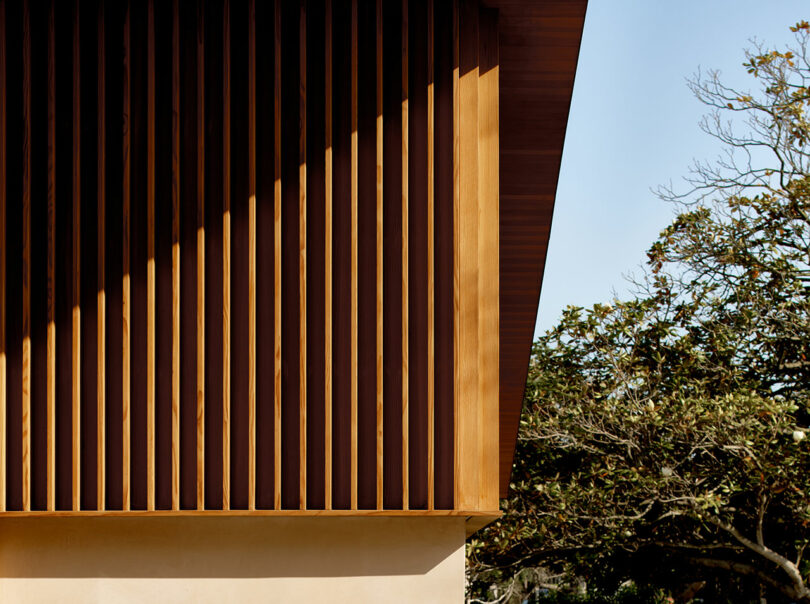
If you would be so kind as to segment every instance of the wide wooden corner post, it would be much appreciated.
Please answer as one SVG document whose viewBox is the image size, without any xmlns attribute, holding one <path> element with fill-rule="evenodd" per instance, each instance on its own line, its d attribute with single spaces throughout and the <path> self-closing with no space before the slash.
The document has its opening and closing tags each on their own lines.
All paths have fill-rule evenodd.
<svg viewBox="0 0 810 604">
<path fill-rule="evenodd" d="M 455 508 L 463 510 L 496 512 L 498 508 L 498 332 L 499 269 L 498 254 L 498 156 L 498 79 L 497 12 L 483 9 L 473 0 L 458 0 L 454 12 L 454 52 L 456 60 L 454 72 L 454 248 L 455 404 Z"/>
</svg>

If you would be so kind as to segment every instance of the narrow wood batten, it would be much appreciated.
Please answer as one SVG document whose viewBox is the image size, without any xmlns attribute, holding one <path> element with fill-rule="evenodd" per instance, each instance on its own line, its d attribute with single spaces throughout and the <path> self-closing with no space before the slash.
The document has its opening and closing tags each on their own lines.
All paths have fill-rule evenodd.
<svg viewBox="0 0 810 604">
<path fill-rule="evenodd" d="M 222 130 L 223 134 L 222 143 L 222 265 L 223 269 L 222 276 L 222 398 L 223 411 L 222 416 L 222 454 L 223 458 L 222 469 L 222 510 L 230 510 L 231 440 L 231 276 L 231 97 L 231 13 L 229 0 L 223 0 L 223 41 Z"/>
<path fill-rule="evenodd" d="M 7 168 L 6 154 L 7 122 L 6 114 L 7 110 L 6 71 L 7 58 L 6 51 L 6 0 L 0 0 L 0 512 L 6 511 L 7 505 L 6 472 L 7 458 L 7 378 L 6 345 L 6 223 L 7 214 L 6 210 L 7 190 L 6 178 Z"/>
<path fill-rule="evenodd" d="M 70 22 L 29 13 L 27 1 L 0 0 L 0 78 L 9 81 L 0 98 L 0 170 L 5 170 L 0 208 L 5 236 L 0 251 L 0 448 L 13 451 L 0 474 L 0 510 L 135 512 L 390 511 L 495 510 L 497 458 L 490 433 L 497 427 L 498 181 L 497 17 L 471 0 L 450 4 L 427 0 L 340 4 L 319 0 L 256 6 L 255 0 L 140 5 L 74 1 Z M 72 95 L 58 77 L 60 61 L 71 67 Z M 64 285 L 55 278 L 63 249 L 70 269 Z M 31 56 L 31 19 L 37 41 L 56 40 Z M 21 82 L 19 97 L 7 102 L 12 79 Z M 59 39 L 72 40 L 73 55 L 60 53 Z M 35 196 L 44 186 L 31 184 L 42 173 L 49 196 Z M 70 128 L 56 127 L 63 112 L 74 120 Z M 9 36 L 9 14 L 24 26 Z M 22 118 L 13 127 L 5 125 L 12 110 Z M 72 219 L 62 226 L 60 198 Z M 24 319 L 12 331 L 10 312 Z M 13 161 L 4 149 L 23 150 Z M 31 248 L 46 242 L 46 254 Z"/>
<path fill-rule="evenodd" d="M 171 194 L 172 216 L 172 360 L 171 415 L 172 419 L 171 436 L 171 498 L 173 510 L 180 510 L 180 421 L 181 371 L 180 347 L 181 325 L 180 319 L 181 307 L 181 240 L 181 204 L 180 189 L 181 183 L 180 150 L 180 25 L 179 0 L 173 0 L 172 11 L 172 83 L 171 87 L 172 107 L 172 154 L 171 177 L 172 187 Z"/>
<path fill-rule="evenodd" d="M 307 308 L 307 167 L 307 2 L 303 0 L 300 4 L 299 21 L 299 173 L 299 200 L 298 211 L 299 228 L 298 253 L 299 287 L 298 297 L 299 309 L 299 357 L 298 370 L 299 394 L 299 509 L 306 509 L 307 505 L 307 346 L 307 325 L 308 319 Z"/>
<path fill-rule="evenodd" d="M 351 0 L 351 27 L 350 50 L 351 55 L 350 72 L 350 113 L 351 117 L 350 144 L 350 277 L 350 359 L 350 411 L 349 415 L 350 437 L 350 509 L 357 510 L 358 478 L 358 307 L 358 154 L 358 38 L 358 0 Z"/>
<path fill-rule="evenodd" d="M 256 509 L 256 322 L 256 157 L 256 17 L 255 0 L 249 0 L 248 9 L 248 402 L 248 509 Z"/>
<path fill-rule="evenodd" d="M 81 207 L 82 201 L 81 170 L 81 61 L 80 40 L 81 30 L 79 1 L 75 0 L 73 10 L 72 63 L 73 86 L 72 177 L 72 297 L 71 376 L 72 419 L 71 432 L 71 506 L 73 510 L 80 510 L 81 484 L 81 248 Z"/>
<path fill-rule="evenodd" d="M 122 403 L 122 509 L 129 510 L 131 505 L 131 324 L 131 278 L 130 274 L 131 200 L 131 130 L 130 126 L 131 108 L 131 7 L 128 0 L 124 5 L 123 46 L 123 67 L 122 80 L 123 102 L 122 114 L 123 118 L 122 157 L 123 166 L 122 183 L 122 237 L 120 242 L 123 248 L 122 259 L 122 374 L 121 381 Z"/>
<path fill-rule="evenodd" d="M 376 225 L 375 236 L 376 258 L 376 331 L 375 336 L 376 352 L 376 509 L 381 510 L 384 506 L 384 323 L 384 171 L 383 69 L 383 0 L 377 0 L 375 20 L 375 99 L 376 115 L 375 123 L 376 197 Z"/>
<path fill-rule="evenodd" d="M 196 242 L 197 246 L 196 267 L 196 455 L 196 506 L 198 510 L 205 508 L 205 404 L 206 400 L 205 385 L 205 307 L 206 303 L 205 288 L 205 251 L 206 239 L 205 216 L 205 24 L 204 3 L 199 3 L 197 8 L 196 63 L 197 70 L 196 111 L 196 139 L 197 143 L 196 156 L 197 161 L 196 182 Z"/>
<path fill-rule="evenodd" d="M 104 2 L 99 2 L 97 20 L 97 215 L 97 296 L 96 403 L 97 407 L 96 448 L 97 461 L 96 474 L 96 508 L 103 511 L 106 507 L 106 432 L 105 428 L 106 416 L 106 314 L 106 181 L 106 98 L 105 23 Z"/>
<path fill-rule="evenodd" d="M 333 311 L 332 306 L 333 284 L 332 268 L 333 248 L 333 117 L 332 90 L 333 86 L 332 75 L 333 70 L 332 43 L 332 0 L 324 0 L 324 183 L 324 348 L 324 509 L 332 510 L 332 472 L 333 466 L 332 453 L 333 449 L 332 438 L 333 423 L 332 366 L 332 327 Z"/>
<path fill-rule="evenodd" d="M 147 290 L 146 379 L 146 432 L 147 459 L 146 463 L 147 481 L 147 510 L 155 510 L 155 486 L 156 466 L 155 462 L 156 442 L 156 294 L 155 207 L 155 69 L 155 13 L 154 0 L 148 0 L 147 7 L 147 180 L 146 184 L 147 208 L 147 263 L 146 286 Z"/>
<path fill-rule="evenodd" d="M 282 26 L 281 22 L 282 8 L 282 0 L 275 0 L 273 25 L 274 29 L 274 161 L 273 165 L 274 181 L 274 306 L 274 420 L 274 509 L 281 509 L 282 495 L 282 382 L 282 252 L 282 158 L 281 135 L 282 85 L 281 73 L 282 65 Z"/>
<path fill-rule="evenodd" d="M 48 9 L 47 48 L 47 211 L 47 313 L 46 349 L 47 361 L 46 369 L 47 427 L 46 465 L 47 469 L 47 510 L 54 511 L 56 504 L 56 326 L 55 322 L 56 306 L 56 174 L 55 156 L 56 152 L 56 60 L 55 5 L 51 3 Z"/>
</svg>

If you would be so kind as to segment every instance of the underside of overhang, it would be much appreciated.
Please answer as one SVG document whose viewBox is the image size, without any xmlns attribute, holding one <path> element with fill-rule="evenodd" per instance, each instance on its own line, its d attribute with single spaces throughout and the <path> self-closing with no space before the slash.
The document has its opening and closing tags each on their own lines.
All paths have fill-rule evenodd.
<svg viewBox="0 0 810 604">
<path fill-rule="evenodd" d="M 499 10 L 500 100 L 500 462 L 499 470 L 500 497 L 507 496 L 543 274 L 564 140 L 587 4 L 587 0 L 492 0 L 486 4 Z"/>
</svg>

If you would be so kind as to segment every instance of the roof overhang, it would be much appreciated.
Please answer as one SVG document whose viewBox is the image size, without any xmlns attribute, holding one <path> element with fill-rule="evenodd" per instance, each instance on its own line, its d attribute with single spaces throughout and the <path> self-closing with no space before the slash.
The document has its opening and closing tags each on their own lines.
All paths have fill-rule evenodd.
<svg viewBox="0 0 810 604">
<path fill-rule="evenodd" d="M 507 496 L 549 237 L 559 171 L 587 4 L 587 0 L 490 0 L 485 3 L 499 10 L 500 100 L 500 456 L 499 467 L 500 497 Z"/>
</svg>

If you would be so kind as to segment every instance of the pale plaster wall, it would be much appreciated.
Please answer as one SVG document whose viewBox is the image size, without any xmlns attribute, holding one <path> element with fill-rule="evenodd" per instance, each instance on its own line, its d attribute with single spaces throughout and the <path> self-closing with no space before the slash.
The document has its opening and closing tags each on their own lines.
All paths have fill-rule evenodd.
<svg viewBox="0 0 810 604">
<path fill-rule="evenodd" d="M 463 602 L 465 526 L 463 518 L 269 518 L 227 517 L 75 518 L 0 518 L 0 603 L 174 603 L 343 602 Z"/>
</svg>

